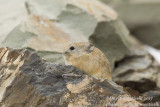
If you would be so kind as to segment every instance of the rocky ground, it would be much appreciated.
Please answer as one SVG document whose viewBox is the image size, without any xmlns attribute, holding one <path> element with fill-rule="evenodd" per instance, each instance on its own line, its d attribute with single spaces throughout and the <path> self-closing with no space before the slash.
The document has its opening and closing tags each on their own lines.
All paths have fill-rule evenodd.
<svg viewBox="0 0 160 107">
<path fill-rule="evenodd" d="M 0 2 L 0 74 L 0 106 L 5 107 L 27 107 L 31 106 L 35 107 L 39 106 L 54 107 L 95 107 L 116 106 L 121 107 L 156 106 L 160 106 L 160 42 L 160 34 L 159 27 L 160 17 L 159 10 L 160 2 L 157 0 L 130 0 L 126 1 L 120 0 L 58 0 L 14 0 L 10 1 L 2 0 Z M 107 56 L 111 64 L 113 81 L 106 80 L 102 82 L 86 75 L 81 71 L 72 66 L 65 66 L 62 55 L 60 54 L 65 46 L 73 42 L 80 42 L 83 41 L 90 41 L 97 47 Z"/>
</svg>

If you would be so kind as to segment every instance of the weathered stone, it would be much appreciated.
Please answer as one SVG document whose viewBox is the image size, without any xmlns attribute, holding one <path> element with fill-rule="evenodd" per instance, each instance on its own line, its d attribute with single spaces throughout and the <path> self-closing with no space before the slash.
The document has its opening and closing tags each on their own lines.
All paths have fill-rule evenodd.
<svg viewBox="0 0 160 107">
<path fill-rule="evenodd" d="M 134 36 L 135 36 L 141 41 L 146 44 L 153 46 L 160 49 L 160 40 L 159 42 L 160 37 L 160 33 L 159 29 L 160 27 L 158 23 L 160 22 L 160 1 L 158 0 L 100 0 L 105 3 L 111 6 L 116 10 L 119 15 L 119 16 L 124 22 L 130 30 Z"/>
<path fill-rule="evenodd" d="M 69 45 L 69 36 L 57 27 L 53 25 L 53 22 L 46 19 L 45 18 L 32 15 L 27 17 L 29 18 L 19 26 L 14 29 L 2 43 L 1 45 L 4 46 L 21 49 L 22 48 L 28 48 L 32 50 L 34 49 L 42 58 L 48 61 L 52 61 L 56 63 L 64 64 L 64 61 L 61 54 L 59 54 L 63 52 L 64 45 L 65 47 L 68 43 Z"/>
<path fill-rule="evenodd" d="M 0 102 L 2 106 L 12 107 L 14 106 L 18 107 L 21 106 L 26 107 L 31 106 L 33 107 L 42 106 L 71 107 L 82 107 L 86 106 L 91 107 L 99 107 L 97 106 L 104 107 L 109 104 L 116 105 L 123 105 L 125 106 L 129 104 L 136 105 L 136 107 L 140 107 L 140 104 L 129 96 L 124 92 L 122 87 L 109 80 L 100 81 L 86 75 L 81 71 L 72 66 L 67 66 L 57 65 L 52 63 L 44 62 L 37 54 L 30 52 L 26 50 L 14 50 L 9 48 L 0 48 Z"/>
<path fill-rule="evenodd" d="M 137 76 L 140 76 L 140 74 L 138 75 L 133 75 L 132 72 L 132 71 L 143 70 L 147 68 L 151 65 L 152 61 L 149 57 L 140 56 L 138 57 L 132 57 L 124 59 L 123 62 L 120 63 L 118 68 L 116 68 L 114 72 L 115 72 L 114 75 L 114 76 L 123 75 L 123 77 L 126 72 L 127 74 L 130 73 L 126 71 L 130 71 L 132 75 L 131 76 L 135 76 L 135 77 L 133 77 L 133 79 L 138 78 Z M 132 78 L 131 78 L 127 78 L 129 77 L 125 78 L 121 78 L 124 80 L 129 80 L 127 79 L 132 80 Z M 150 75 L 148 74 L 148 76 L 152 76 Z M 143 75 L 143 72 L 142 73 Z"/>
<path fill-rule="evenodd" d="M 127 31 L 125 27 L 122 22 L 118 20 L 116 21 L 112 21 L 107 23 L 105 22 L 100 22 L 97 26 L 97 28 L 96 28 L 94 33 L 90 36 L 90 40 L 100 49 L 105 53 L 110 62 L 112 66 L 113 68 L 113 66 L 116 60 L 117 61 L 118 61 L 124 57 L 124 53 L 128 53 L 129 47 L 131 48 L 131 44 L 129 42 L 128 36 L 129 32 Z M 123 41 L 118 41 L 121 40 Z"/>
<path fill-rule="evenodd" d="M 154 91 L 156 90 L 150 90 L 152 91 L 145 92 L 144 95 L 145 97 L 146 95 L 145 99 L 145 103 L 150 103 L 151 101 L 154 105 L 155 106 L 160 106 L 160 98 L 159 100 L 160 96 L 160 91 L 158 90 Z"/>
<path fill-rule="evenodd" d="M 157 85 L 160 89 L 160 73 L 158 73 L 157 76 L 157 81 L 156 79 L 157 83 Z"/>
<path fill-rule="evenodd" d="M 28 14 L 26 9 L 25 6 L 25 1 L 27 0 L 11 0 L 13 1 L 7 0 L 0 0 L 0 32 L 1 30 L 0 35 L 0 43 L 5 39 L 9 32 L 13 30 L 14 28 L 15 27 L 20 24 L 23 19 L 24 21 L 24 19 L 27 15 Z"/>
<path fill-rule="evenodd" d="M 131 54 L 121 61 L 116 64 L 117 66 L 115 70 L 114 70 L 112 74 L 113 78 L 114 81 L 121 85 L 125 87 L 130 87 L 130 88 L 142 93 L 147 92 L 147 91 L 157 89 L 155 88 L 159 87 L 159 70 L 160 66 L 158 60 L 155 58 L 160 56 L 157 56 L 151 52 L 148 51 L 147 48 L 143 48 L 143 51 L 146 51 L 142 54 L 137 54 L 133 52 L 130 52 L 135 54 Z M 154 50 L 149 50 L 152 51 Z M 152 55 L 154 56 L 151 56 Z"/>
<path fill-rule="evenodd" d="M 149 24 L 151 25 L 147 25 L 139 26 L 132 30 L 132 32 L 135 36 L 137 38 L 144 43 L 154 47 L 160 49 L 160 40 L 159 42 L 160 38 L 160 33 L 159 28 L 160 30 L 160 25 L 159 24 L 155 25 L 157 24 Z"/>
<path fill-rule="evenodd" d="M 6 46 L 14 48 L 26 48 L 28 47 L 33 49 L 37 51 L 49 51 L 62 52 L 63 49 L 66 44 L 67 44 L 68 40 L 68 36 L 64 32 L 54 25 L 53 26 L 53 22 L 46 19 L 45 18 L 32 15 L 30 16 L 28 16 L 27 20 L 23 22 L 20 26 L 14 29 L 2 43 L 2 46 Z"/>
<path fill-rule="evenodd" d="M 148 25 L 156 24 L 160 22 L 159 11 L 160 13 L 160 1 L 158 0 L 126 0 L 128 1 L 120 0 L 99 0 L 107 4 L 108 5 L 109 5 L 115 9 L 119 15 L 120 18 L 124 21 L 127 26 L 131 29 L 133 28 L 133 29 L 139 26 Z"/>
<path fill-rule="evenodd" d="M 32 17 L 28 19 L 24 24 L 21 24 L 23 31 L 35 34 L 38 36 L 31 37 L 26 40 L 27 42 L 23 42 L 23 46 L 31 48 L 42 51 L 61 52 L 63 47 L 67 44 L 74 42 L 90 41 L 92 42 L 107 55 L 111 64 L 112 68 L 114 68 L 114 62 L 123 58 L 127 54 L 131 44 L 129 44 L 128 38 L 130 37 L 129 32 L 126 28 L 124 24 L 118 19 L 116 12 L 106 5 L 102 3 L 97 0 L 92 1 L 88 0 L 68 0 L 62 1 L 52 0 L 48 0 L 44 2 L 43 0 L 30 0 L 26 2 L 27 8 L 30 14 L 35 14 L 37 18 Z M 12 44 L 17 44 L 16 46 L 19 46 L 19 42 L 15 43 L 12 40 L 12 43 L 7 42 L 12 39 L 12 32 L 3 43 L 2 46 L 7 46 L 12 47 Z M 57 6 L 52 6 L 51 4 L 55 4 Z M 23 33 L 21 37 L 23 39 Z M 10 44 L 10 45 L 6 45 L 6 44 Z"/>
</svg>

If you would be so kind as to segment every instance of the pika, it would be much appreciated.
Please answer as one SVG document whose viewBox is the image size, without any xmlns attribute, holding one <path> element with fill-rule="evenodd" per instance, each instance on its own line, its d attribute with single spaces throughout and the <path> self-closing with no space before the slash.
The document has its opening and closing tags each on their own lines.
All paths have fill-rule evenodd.
<svg viewBox="0 0 160 107">
<path fill-rule="evenodd" d="M 82 42 L 78 43 L 74 43 L 70 44 L 64 48 L 64 52 L 63 54 L 65 61 L 66 65 L 72 65 L 83 71 L 84 71 L 84 73 L 90 76 L 101 79 L 106 79 L 112 80 L 111 73 L 110 63 L 109 62 L 107 58 L 102 51 L 101 51 L 92 44 L 88 42 Z"/>
</svg>

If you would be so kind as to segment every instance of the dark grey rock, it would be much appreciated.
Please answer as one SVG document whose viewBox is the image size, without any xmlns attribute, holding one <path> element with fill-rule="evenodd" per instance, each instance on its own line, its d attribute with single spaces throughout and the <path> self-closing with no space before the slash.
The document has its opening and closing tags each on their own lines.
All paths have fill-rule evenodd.
<svg viewBox="0 0 160 107">
<path fill-rule="evenodd" d="M 102 82 L 86 75 L 81 71 L 72 66 L 64 66 L 56 64 L 45 62 L 36 54 L 27 50 L 14 50 L 9 48 L 0 48 L 0 91 L 1 89 L 0 95 L 0 99 L 1 105 L 9 107 L 14 106 L 21 106 L 25 107 L 32 106 L 32 107 L 43 106 L 50 107 L 48 106 L 65 107 L 79 106 L 82 107 L 86 106 L 90 107 L 94 107 L 98 106 L 105 107 L 108 103 L 115 102 L 114 104 L 119 103 L 119 100 L 112 99 L 108 98 L 111 96 L 116 98 L 117 97 L 121 98 L 123 96 L 127 96 L 130 98 L 123 90 L 122 86 L 119 86 L 113 82 L 106 79 L 106 80 Z M 132 99 L 128 101 L 139 105 L 139 103 Z M 125 101 L 123 100 L 122 105 Z"/>
</svg>

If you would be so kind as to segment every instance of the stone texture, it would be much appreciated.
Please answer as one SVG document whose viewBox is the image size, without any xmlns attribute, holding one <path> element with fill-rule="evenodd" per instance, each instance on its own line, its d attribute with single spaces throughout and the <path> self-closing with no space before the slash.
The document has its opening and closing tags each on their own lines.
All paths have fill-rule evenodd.
<svg viewBox="0 0 160 107">
<path fill-rule="evenodd" d="M 2 43 L 1 45 L 4 46 L 8 46 L 8 47 L 21 49 L 22 48 L 26 48 L 35 52 L 36 52 L 45 60 L 57 63 L 64 64 L 64 61 L 61 54 L 59 54 L 63 52 L 64 45 L 65 47 L 68 43 L 69 45 L 69 36 L 57 27 L 52 24 L 53 22 L 50 21 L 42 17 L 34 16 L 36 15 L 30 15 L 32 16 L 28 16 L 27 20 L 25 20 L 22 24 L 17 27 L 11 32 L 10 33 Z"/>
<path fill-rule="evenodd" d="M 122 107 L 129 106 L 137 106 L 140 104 L 123 91 L 124 90 L 128 92 L 132 97 L 141 98 L 140 102 L 148 104 L 149 103 L 155 103 L 158 107 L 160 104 L 159 96 L 160 80 L 160 56 L 159 58 L 160 51 L 148 46 L 142 44 L 133 37 L 129 35 L 129 31 L 114 11 L 108 5 L 113 7 L 134 35 L 140 40 L 146 44 L 159 48 L 159 24 L 160 19 L 159 14 L 159 0 L 100 0 L 107 4 L 107 6 L 96 0 L 45 0 L 28 0 L 25 4 L 25 0 L 18 1 L 20 0 L 7 1 L 1 0 L 0 3 L 0 20 L 0 27 L 1 31 L 0 36 L 0 44 L 3 39 L 4 41 L 0 46 L 6 46 L 19 49 L 14 50 L 9 48 L 0 48 L 0 107 L 7 106 L 17 107 L 32 106 L 62 106 L 66 107 L 87 106 L 91 107 L 98 106 L 102 107 L 109 106 L 118 106 Z M 58 64 L 64 64 L 64 61 L 60 53 L 62 52 L 64 46 L 72 42 L 79 42 L 82 41 L 91 41 L 107 55 L 113 68 L 116 61 L 115 68 L 112 73 L 114 81 L 118 84 L 124 86 L 123 88 L 110 81 L 106 80 L 103 82 L 87 76 L 81 71 L 71 66 L 63 66 Z M 18 24 L 25 18 L 26 18 L 19 26 Z M 148 100 L 147 98 L 153 98 L 152 100 Z M 31 14 L 27 17 L 25 16 Z M 31 51 L 24 50 L 26 49 Z"/>
<path fill-rule="evenodd" d="M 4 40 L 10 31 L 14 29 L 14 27 L 15 27 L 21 23 L 28 14 L 26 9 L 25 6 L 25 1 L 27 0 L 11 0 L 13 1 L 7 0 L 0 0 L 0 32 L 1 30 L 0 35 L 0 43 Z"/>
<path fill-rule="evenodd" d="M 66 33 L 65 33 L 61 30 L 52 24 L 53 22 L 46 19 L 42 17 L 34 16 L 36 15 L 30 15 L 32 16 L 28 16 L 27 20 L 26 20 L 18 27 L 13 30 L 3 42 L 2 45 L 14 48 L 26 48 L 28 47 L 33 49 L 37 51 L 49 51 L 62 52 L 62 50 L 67 43 L 68 37 Z"/>
<path fill-rule="evenodd" d="M 90 41 L 94 44 L 105 53 L 108 57 L 111 64 L 112 68 L 114 68 L 114 62 L 123 58 L 127 54 L 131 44 L 130 45 L 128 40 L 129 36 L 129 31 L 117 16 L 116 12 L 112 9 L 106 5 L 105 5 L 97 0 L 92 1 L 88 0 L 66 0 L 62 2 L 62 0 L 56 1 L 58 0 L 48 0 L 44 2 L 43 0 L 30 0 L 26 2 L 27 9 L 32 16 L 28 18 L 25 22 L 20 25 L 20 28 L 13 30 L 3 42 L 1 46 L 7 46 L 15 48 L 29 47 L 37 51 L 42 51 L 61 52 L 63 47 L 67 44 L 73 42 Z M 15 41 L 9 41 L 14 37 L 19 37 L 24 40 L 19 43 Z M 12 33 L 20 30 L 22 37 L 16 33 Z M 27 38 L 22 36 L 31 35 L 27 37 Z M 51 4 L 56 4 L 56 6 L 52 6 Z M 30 36 L 34 34 L 37 36 Z M 17 47 L 12 47 L 15 46 Z"/>
<path fill-rule="evenodd" d="M 136 48 L 131 48 L 134 49 L 129 52 L 133 54 L 130 54 L 125 58 L 116 64 L 116 68 L 113 72 L 112 74 L 113 78 L 114 81 L 120 85 L 124 86 L 125 87 L 129 87 L 134 90 L 141 93 L 147 92 L 151 90 L 155 90 L 158 91 L 159 87 L 159 76 L 160 68 L 159 55 L 158 51 L 155 50 L 157 49 L 147 48 L 149 46 L 142 45 L 141 43 L 141 46 L 142 47 L 134 45 L 139 48 L 135 49 L 137 50 L 133 50 Z"/>
<path fill-rule="evenodd" d="M 15 50 L 9 48 L 0 48 L 0 102 L 2 106 L 13 107 L 26 107 L 30 106 L 34 107 L 41 106 L 50 107 L 48 106 L 65 107 L 82 107 L 86 106 L 91 107 L 104 107 L 111 104 L 118 105 L 122 105 L 126 106 L 129 104 L 133 105 L 137 105 L 134 107 L 139 107 L 141 103 L 139 103 L 133 99 L 123 91 L 123 87 L 119 86 L 113 82 L 108 80 L 101 81 L 90 77 L 86 75 L 81 71 L 72 66 L 64 66 L 51 63 L 45 62 L 36 54 L 23 49 Z"/>
<path fill-rule="evenodd" d="M 158 24 L 149 24 L 151 25 L 147 25 L 139 26 L 132 30 L 132 32 L 135 36 L 137 38 L 144 43 L 154 47 L 158 49 L 160 49 L 160 40 L 159 42 L 160 38 L 160 33 L 159 28 L 160 30 L 160 25 Z"/>
<path fill-rule="evenodd" d="M 160 36 L 160 30 L 159 32 L 160 24 L 159 26 L 160 20 L 160 1 L 158 0 L 100 0 L 103 2 L 108 5 L 109 5 L 115 9 L 119 15 L 119 16 L 127 26 L 130 29 L 131 33 L 141 41 L 146 44 L 153 46 L 159 49 L 160 49 L 160 40 L 159 42 Z"/>
<path fill-rule="evenodd" d="M 150 25 L 154 24 L 159 23 L 160 19 L 159 15 L 160 9 L 160 1 L 158 0 L 99 0 L 107 4 L 108 5 L 109 5 L 115 9 L 119 15 L 119 16 L 125 23 L 130 29 L 140 26 L 145 25 Z"/>
<path fill-rule="evenodd" d="M 160 102 L 159 99 L 160 95 L 160 91 L 158 90 L 151 90 L 149 91 L 144 93 L 144 96 L 147 96 L 149 98 L 145 101 L 148 103 L 152 101 L 152 103 L 156 104 L 153 106 L 159 106 Z"/>
</svg>

